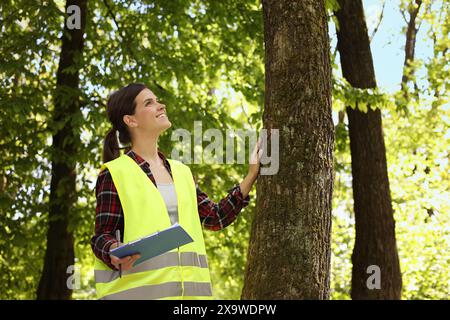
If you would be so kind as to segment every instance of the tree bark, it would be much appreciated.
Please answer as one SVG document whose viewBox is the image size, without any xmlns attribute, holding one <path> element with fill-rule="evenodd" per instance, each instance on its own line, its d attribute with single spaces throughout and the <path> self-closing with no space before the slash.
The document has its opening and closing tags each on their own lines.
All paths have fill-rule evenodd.
<svg viewBox="0 0 450 320">
<path fill-rule="evenodd" d="M 331 72 L 327 18 L 324 0 L 305 0 L 301 1 L 281 0 L 274 1 L 264 0 L 263 4 L 265 45 L 265 67 L 266 73 L 265 92 L 264 129 L 280 129 L 279 172 L 274 175 L 260 176 L 257 185 L 256 215 L 253 221 L 242 299 L 329 299 L 331 208 L 333 181 L 333 158 L 334 132 L 331 113 Z"/>
<path fill-rule="evenodd" d="M 43 271 L 37 291 L 37 299 L 71 299 L 72 290 L 67 286 L 67 279 L 72 275 L 67 273 L 69 266 L 74 265 L 74 252 L 73 235 L 69 227 L 70 213 L 76 202 L 76 181 L 75 160 L 80 142 L 78 133 L 79 129 L 73 119 L 80 118 L 79 63 L 83 48 L 83 37 L 85 28 L 87 8 L 87 0 L 67 0 L 66 5 L 66 13 L 69 6 L 76 4 L 80 9 L 81 28 L 69 30 L 66 22 L 65 24 L 57 76 L 56 89 L 54 95 L 53 127 L 55 131 L 53 138 L 51 159 L 52 163 L 49 208 L 49 228 L 47 234 L 47 245 Z"/>
<path fill-rule="evenodd" d="M 395 225 L 392 208 L 382 127 L 381 111 L 369 109 L 367 113 L 347 107 L 352 164 L 353 188 L 356 234 L 355 244 L 352 256 L 353 265 L 351 295 L 353 299 L 400 299 L 402 283 L 395 236 Z M 339 25 L 337 37 L 343 75 L 353 87 L 362 88 L 376 88 L 376 82 L 367 29 L 361 0 L 339 0 L 340 9 L 336 14 Z M 381 289 L 370 289 L 367 282 L 372 274 L 367 268 L 372 265 L 380 267 L 381 277 Z"/>
</svg>

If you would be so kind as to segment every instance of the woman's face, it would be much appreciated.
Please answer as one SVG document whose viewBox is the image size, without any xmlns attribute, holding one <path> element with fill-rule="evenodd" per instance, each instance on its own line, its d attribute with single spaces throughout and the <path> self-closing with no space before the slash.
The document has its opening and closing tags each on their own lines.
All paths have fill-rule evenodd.
<svg viewBox="0 0 450 320">
<path fill-rule="evenodd" d="M 158 99 L 150 89 L 144 89 L 136 96 L 135 101 L 136 103 L 135 114 L 131 116 L 123 116 L 126 117 L 130 117 L 130 126 L 133 128 L 140 129 L 146 132 L 150 132 L 159 134 L 163 132 L 167 129 L 171 127 L 171 123 L 168 118 L 166 111 L 166 106 L 158 102 Z"/>
</svg>

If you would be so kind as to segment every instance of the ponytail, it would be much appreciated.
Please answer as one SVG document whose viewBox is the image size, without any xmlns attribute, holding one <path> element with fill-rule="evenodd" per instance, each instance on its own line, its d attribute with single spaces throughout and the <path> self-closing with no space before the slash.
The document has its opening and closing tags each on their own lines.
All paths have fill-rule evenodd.
<svg viewBox="0 0 450 320">
<path fill-rule="evenodd" d="M 117 158 L 120 156 L 120 150 L 119 145 L 117 140 L 116 131 L 113 127 L 107 134 L 104 140 L 103 153 L 103 163 L 108 162 Z"/>
</svg>

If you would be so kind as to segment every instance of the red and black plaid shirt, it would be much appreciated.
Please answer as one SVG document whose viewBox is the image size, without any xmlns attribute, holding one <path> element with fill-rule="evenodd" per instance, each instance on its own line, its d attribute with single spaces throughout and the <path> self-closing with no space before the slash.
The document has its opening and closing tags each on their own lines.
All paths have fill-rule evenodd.
<svg viewBox="0 0 450 320">
<path fill-rule="evenodd" d="M 110 246 L 117 241 L 114 235 L 118 228 L 123 236 L 124 232 L 124 218 L 119 196 L 113 182 L 112 177 L 107 168 L 99 174 L 96 185 L 96 200 L 97 198 L 95 225 L 95 234 L 91 239 L 91 243 L 92 249 L 95 255 L 112 269 L 115 269 L 110 260 L 109 251 Z M 209 197 L 196 186 L 198 210 L 202 225 L 207 229 L 215 231 L 223 229 L 232 223 L 243 208 L 249 204 L 249 195 L 244 200 L 239 184 L 228 191 L 228 195 L 217 204 L 210 200 Z M 156 186 L 155 180 L 148 163 L 141 157 L 130 149 L 126 154 L 136 161 L 152 182 Z M 170 165 L 165 156 L 161 152 L 157 152 L 163 161 L 168 172 L 172 175 Z"/>
</svg>

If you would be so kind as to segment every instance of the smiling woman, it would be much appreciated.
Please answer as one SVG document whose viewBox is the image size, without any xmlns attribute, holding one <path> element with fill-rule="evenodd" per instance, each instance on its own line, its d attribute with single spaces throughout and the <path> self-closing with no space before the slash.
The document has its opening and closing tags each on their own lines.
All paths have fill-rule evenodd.
<svg viewBox="0 0 450 320">
<path fill-rule="evenodd" d="M 161 117 L 166 114 L 166 109 L 165 105 L 158 103 L 156 95 L 143 84 L 131 84 L 115 92 L 109 97 L 107 109 L 108 117 L 113 126 L 105 139 L 103 155 L 103 161 L 108 162 L 118 157 L 120 149 L 117 141 L 116 132 L 119 132 L 119 139 L 122 144 L 126 145 L 131 143 L 131 135 L 135 135 L 135 144 L 141 141 L 140 136 L 147 134 L 149 131 L 155 133 L 162 132 L 171 126 L 167 116 Z M 156 119 L 161 120 L 166 121 L 156 121 Z"/>
<path fill-rule="evenodd" d="M 159 132 L 163 132 L 171 126 L 171 124 L 166 114 L 166 106 L 158 102 L 156 97 L 153 92 L 146 88 L 144 88 L 135 98 L 136 107 L 133 115 L 123 115 L 123 121 L 129 128 L 131 135 L 135 137 L 135 141 L 143 141 L 139 138 L 146 136 L 150 133 L 154 133 L 153 136 L 157 138 Z"/>
<path fill-rule="evenodd" d="M 211 281 L 202 230 L 202 226 L 211 230 L 220 230 L 232 223 L 240 212 L 249 202 L 248 194 L 259 173 L 259 165 L 262 152 L 257 144 L 253 152 L 248 174 L 241 183 L 231 189 L 226 197 L 216 204 L 196 185 L 189 167 L 178 161 L 166 158 L 158 149 L 158 139 L 161 133 L 171 127 L 165 105 L 159 102 L 154 93 L 142 84 L 131 84 L 111 94 L 106 109 L 113 128 L 108 132 L 104 143 L 103 164 L 97 181 L 96 192 L 97 202 L 95 228 L 95 234 L 90 241 L 96 258 L 95 273 L 97 296 L 102 299 L 212 299 Z M 134 266 L 139 254 L 119 259 L 109 254 L 110 250 L 116 247 L 122 242 L 127 243 L 169 227 L 175 223 L 179 223 L 193 239 L 193 242 Z M 122 145 L 131 144 L 122 155 L 117 140 L 116 132 Z M 117 239 L 113 236 L 119 229 L 122 239 Z M 119 268 L 124 272 L 120 277 Z"/>
</svg>

